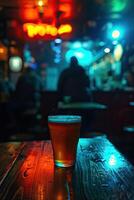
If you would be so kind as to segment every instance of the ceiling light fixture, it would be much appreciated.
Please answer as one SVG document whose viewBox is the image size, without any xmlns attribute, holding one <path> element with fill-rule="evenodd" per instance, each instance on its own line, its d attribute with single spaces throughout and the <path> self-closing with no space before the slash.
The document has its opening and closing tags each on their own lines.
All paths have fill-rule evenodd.
<svg viewBox="0 0 134 200">
<path fill-rule="evenodd" d="M 47 6 L 48 0 L 37 0 L 37 6 L 38 12 L 41 18 L 42 14 L 43 16 L 44 11 L 44 7 Z"/>
</svg>

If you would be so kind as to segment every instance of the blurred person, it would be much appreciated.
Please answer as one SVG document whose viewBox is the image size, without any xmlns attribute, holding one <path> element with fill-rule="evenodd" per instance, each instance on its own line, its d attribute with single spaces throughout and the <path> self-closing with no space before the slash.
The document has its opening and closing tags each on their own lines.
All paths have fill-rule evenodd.
<svg viewBox="0 0 134 200">
<path fill-rule="evenodd" d="M 30 119 L 32 122 L 32 119 L 36 119 L 37 115 L 40 115 L 40 104 L 41 98 L 42 84 L 40 77 L 37 74 L 35 69 L 32 69 L 29 65 L 25 70 L 23 74 L 19 77 L 17 83 L 16 82 L 16 87 L 13 98 L 12 98 L 7 107 L 7 113 L 9 120 L 9 127 L 12 127 L 17 126 L 22 124 L 24 118 L 26 119 Z M 29 125 L 31 125 L 28 120 L 24 120 L 25 122 L 24 123 L 29 123 Z"/>
<path fill-rule="evenodd" d="M 59 78 L 58 85 L 58 91 L 60 99 L 66 102 L 73 102 L 84 101 L 88 101 L 92 98 L 91 97 L 89 89 L 90 83 L 89 78 L 86 74 L 84 69 L 78 63 L 78 61 L 76 57 L 74 55 L 70 60 L 70 66 L 64 70 L 62 72 Z"/>
<path fill-rule="evenodd" d="M 40 105 L 41 92 L 43 89 L 42 83 L 40 78 L 37 74 L 35 69 L 34 69 L 29 66 L 25 69 L 25 71 L 19 78 L 16 85 L 16 89 L 15 93 L 16 101 L 21 105 L 22 109 L 32 108 L 36 108 L 38 109 Z"/>
</svg>

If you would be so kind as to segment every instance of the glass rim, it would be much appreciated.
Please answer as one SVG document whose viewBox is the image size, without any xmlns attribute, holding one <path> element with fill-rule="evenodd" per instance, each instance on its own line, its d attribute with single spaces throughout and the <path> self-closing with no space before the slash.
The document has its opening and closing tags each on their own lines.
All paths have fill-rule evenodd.
<svg viewBox="0 0 134 200">
<path fill-rule="evenodd" d="M 65 124 L 72 123 L 77 123 L 81 122 L 82 117 L 79 115 L 49 115 L 48 118 L 48 122 L 57 123 L 67 123 Z"/>
</svg>

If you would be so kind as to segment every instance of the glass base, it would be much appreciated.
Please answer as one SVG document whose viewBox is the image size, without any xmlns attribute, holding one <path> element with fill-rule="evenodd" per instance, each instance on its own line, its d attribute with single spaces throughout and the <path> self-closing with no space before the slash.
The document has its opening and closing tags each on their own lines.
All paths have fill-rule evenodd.
<svg viewBox="0 0 134 200">
<path fill-rule="evenodd" d="M 58 167 L 72 167 L 74 165 L 74 161 L 69 161 L 65 162 L 63 161 L 55 160 L 55 165 Z"/>
</svg>

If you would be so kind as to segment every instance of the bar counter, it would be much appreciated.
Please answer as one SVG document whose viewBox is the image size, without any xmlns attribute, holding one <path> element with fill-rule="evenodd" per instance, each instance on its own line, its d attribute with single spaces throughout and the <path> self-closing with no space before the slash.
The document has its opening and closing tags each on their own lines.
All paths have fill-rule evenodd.
<svg viewBox="0 0 134 200">
<path fill-rule="evenodd" d="M 60 168 L 54 167 L 53 156 L 51 142 L 48 140 L 44 141 L 16 142 L 0 143 L 0 199 L 5 200 L 45 200 L 98 200 L 134 200 L 134 168 L 132 164 L 127 161 L 124 157 L 105 136 L 99 136 L 97 137 L 80 139 L 78 145 L 76 163 L 73 168 Z"/>
</svg>

